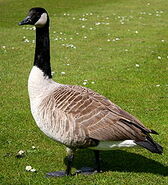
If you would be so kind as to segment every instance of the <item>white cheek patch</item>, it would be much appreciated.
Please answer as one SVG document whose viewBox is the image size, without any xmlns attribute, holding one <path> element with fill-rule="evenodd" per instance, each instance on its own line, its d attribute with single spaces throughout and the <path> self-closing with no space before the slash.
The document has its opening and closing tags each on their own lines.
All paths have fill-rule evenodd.
<svg viewBox="0 0 168 185">
<path fill-rule="evenodd" d="M 43 27 L 47 22 L 47 13 L 43 13 L 40 18 L 35 24 L 36 27 Z"/>
</svg>

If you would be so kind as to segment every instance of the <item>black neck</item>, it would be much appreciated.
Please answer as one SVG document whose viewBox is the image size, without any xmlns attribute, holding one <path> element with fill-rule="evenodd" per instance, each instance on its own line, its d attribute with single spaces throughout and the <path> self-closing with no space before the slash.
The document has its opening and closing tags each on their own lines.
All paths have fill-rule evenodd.
<svg viewBox="0 0 168 185">
<path fill-rule="evenodd" d="M 50 47 L 49 32 L 49 28 L 50 27 L 46 26 L 42 28 L 36 28 L 36 45 L 34 61 L 34 65 L 41 69 L 44 72 L 44 76 L 46 76 L 50 78 L 52 78 L 51 74 L 50 59 Z"/>
</svg>

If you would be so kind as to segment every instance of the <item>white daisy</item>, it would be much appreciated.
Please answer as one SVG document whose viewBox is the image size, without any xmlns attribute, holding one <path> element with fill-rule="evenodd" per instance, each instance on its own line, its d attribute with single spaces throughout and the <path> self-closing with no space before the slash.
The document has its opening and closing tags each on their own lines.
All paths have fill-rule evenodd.
<svg viewBox="0 0 168 185">
<path fill-rule="evenodd" d="M 29 170 L 32 172 L 36 172 L 37 170 L 33 168 Z"/>
<path fill-rule="evenodd" d="M 29 171 L 33 168 L 30 166 L 26 166 L 25 169 L 27 171 Z"/>
<path fill-rule="evenodd" d="M 32 146 L 32 149 L 36 149 L 36 147 L 34 146 Z M 52 72 L 52 76 L 54 73 L 56 72 Z"/>
<path fill-rule="evenodd" d="M 61 72 L 62 75 L 65 75 L 65 72 Z"/>
<path fill-rule="evenodd" d="M 83 82 L 83 85 L 86 85 L 87 83 L 88 82 Z"/>
</svg>

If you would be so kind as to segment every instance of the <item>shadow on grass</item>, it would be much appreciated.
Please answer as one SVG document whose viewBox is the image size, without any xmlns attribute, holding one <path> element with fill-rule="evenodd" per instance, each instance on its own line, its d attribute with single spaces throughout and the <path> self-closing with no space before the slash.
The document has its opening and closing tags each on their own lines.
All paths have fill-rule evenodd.
<svg viewBox="0 0 168 185">
<path fill-rule="evenodd" d="M 163 176 L 168 176 L 168 167 L 167 167 L 160 163 L 151 159 L 149 159 L 144 156 L 137 154 L 124 151 L 116 150 L 112 151 L 104 151 L 100 152 L 101 164 L 101 169 L 103 172 L 108 171 L 127 172 L 131 172 L 140 173 L 138 172 L 157 174 Z M 95 168 L 95 159 L 94 154 L 92 151 L 88 150 L 80 150 L 75 153 L 75 157 L 73 165 L 74 168 L 79 169 L 82 167 L 86 167 L 87 166 Z M 67 163 L 65 158 L 64 162 Z"/>
</svg>

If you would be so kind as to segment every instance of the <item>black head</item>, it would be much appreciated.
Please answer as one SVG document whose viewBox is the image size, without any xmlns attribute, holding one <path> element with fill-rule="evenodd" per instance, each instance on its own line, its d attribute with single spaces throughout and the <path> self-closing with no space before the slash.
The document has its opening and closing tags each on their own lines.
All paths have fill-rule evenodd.
<svg viewBox="0 0 168 185">
<path fill-rule="evenodd" d="M 40 28 L 46 26 L 46 25 L 49 26 L 49 19 L 47 11 L 43 8 L 35 7 L 37 8 L 33 8 L 29 10 L 28 15 L 24 20 L 19 23 L 19 25 L 33 25 Z"/>
</svg>

